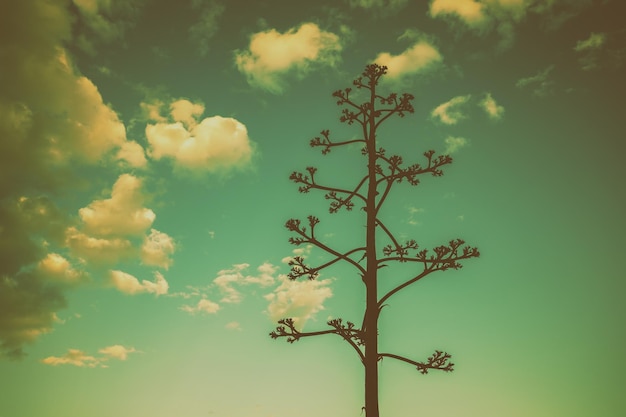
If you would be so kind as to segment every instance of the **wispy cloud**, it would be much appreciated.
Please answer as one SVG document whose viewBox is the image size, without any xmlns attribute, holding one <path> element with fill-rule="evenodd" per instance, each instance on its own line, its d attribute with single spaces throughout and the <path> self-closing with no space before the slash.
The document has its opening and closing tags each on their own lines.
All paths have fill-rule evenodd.
<svg viewBox="0 0 626 417">
<path fill-rule="evenodd" d="M 298 27 L 293 27 L 282 34 L 274 28 L 251 35 L 249 46 L 246 50 L 236 50 L 235 55 L 235 63 L 239 71 L 245 75 L 249 84 L 275 94 L 284 93 L 287 76 L 293 75 L 299 78 L 304 78 L 313 68 L 321 66 L 334 67 L 340 60 L 340 54 L 343 48 L 340 37 L 332 32 L 324 31 L 316 23 L 304 23 Z"/>
<path fill-rule="evenodd" d="M 190 305 L 186 304 L 180 307 L 181 310 L 191 314 L 199 314 L 197 313 L 212 314 L 216 313 L 220 309 L 220 305 L 205 298 L 201 298 L 195 305 Z"/>
<path fill-rule="evenodd" d="M 583 71 L 589 71 L 600 67 L 603 49 L 605 48 L 608 37 L 606 33 L 591 33 L 588 38 L 577 42 L 573 50 L 580 55 L 579 62 Z"/>
<path fill-rule="evenodd" d="M 61 356 L 50 356 L 41 360 L 41 363 L 53 366 L 66 365 L 70 365 L 78 367 L 94 368 L 98 367 L 105 368 L 109 366 L 105 363 L 111 359 L 123 361 L 127 360 L 129 354 L 138 352 L 134 347 L 125 347 L 121 345 L 113 345 L 101 349 L 97 352 L 101 354 L 101 356 L 87 355 L 84 351 L 77 349 L 68 349 L 68 352 Z"/>
<path fill-rule="evenodd" d="M 461 120 L 467 117 L 461 110 L 464 104 L 466 104 L 470 99 L 472 95 L 467 95 L 463 96 L 458 96 L 453 98 L 448 101 L 437 106 L 431 113 L 431 117 L 440 121 L 445 124 L 450 125 L 456 124 Z"/>
<path fill-rule="evenodd" d="M 516 87 L 521 88 L 532 88 L 533 95 L 540 96 L 545 96 L 551 93 L 553 86 L 554 82 L 550 78 L 550 73 L 554 70 L 554 65 L 551 65 L 540 71 L 535 75 L 519 79 L 516 83 Z"/>
<path fill-rule="evenodd" d="M 468 140 L 462 137 L 457 137 L 449 136 L 443 141 L 446 145 L 445 153 L 450 154 L 455 152 L 464 147 L 468 145 Z"/>
<path fill-rule="evenodd" d="M 484 98 L 479 102 L 479 106 L 485 111 L 489 118 L 496 120 L 500 120 L 503 116 L 505 110 L 503 106 L 497 104 L 497 103 L 490 93 L 486 93 Z"/>
<path fill-rule="evenodd" d="M 219 20 L 225 10 L 225 5 L 213 0 L 209 1 L 192 0 L 192 9 L 199 15 L 197 20 L 189 29 L 190 40 L 195 43 L 200 56 L 205 56 L 208 54 L 210 42 L 217 32 L 219 28 Z"/>
</svg>

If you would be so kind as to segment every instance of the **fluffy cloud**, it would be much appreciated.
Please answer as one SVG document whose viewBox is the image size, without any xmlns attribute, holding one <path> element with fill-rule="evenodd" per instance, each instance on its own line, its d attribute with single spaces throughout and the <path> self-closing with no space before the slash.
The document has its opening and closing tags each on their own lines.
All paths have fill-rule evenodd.
<svg viewBox="0 0 626 417">
<path fill-rule="evenodd" d="M 503 115 L 505 110 L 503 106 L 497 104 L 490 93 L 486 93 L 485 97 L 479 102 L 479 106 L 484 110 L 491 119 L 496 120 L 501 119 Z"/>
<path fill-rule="evenodd" d="M 160 112 L 160 105 L 143 105 L 158 123 L 146 125 L 146 136 L 150 145 L 149 153 L 151 157 L 157 160 L 165 158 L 173 159 L 175 166 L 179 169 L 197 172 L 225 172 L 235 169 L 242 169 L 249 165 L 255 148 L 249 138 L 246 126 L 235 119 L 218 116 L 208 117 L 198 121 L 204 110 L 204 105 L 197 103 L 193 103 L 187 100 L 178 100 L 171 103 L 170 108 L 170 117 L 172 122 L 165 121 Z"/>
<path fill-rule="evenodd" d="M 183 305 L 180 309 L 191 314 L 203 313 L 208 314 L 212 314 L 217 312 L 221 308 L 218 304 L 211 301 L 207 299 L 203 298 L 204 299 L 200 299 L 196 305 Z"/>
<path fill-rule="evenodd" d="M 144 207 L 146 196 L 141 179 L 129 174 L 121 174 L 113 185 L 110 198 L 95 200 L 85 207 L 79 210 L 79 216 L 82 222 L 81 227 L 71 226 L 65 230 L 65 245 L 70 249 L 72 254 L 95 266 L 113 265 L 122 261 L 140 259 L 146 265 L 168 269 L 172 262 L 171 258 L 177 246 L 170 236 L 151 227 L 157 216 L 151 209 Z"/>
<path fill-rule="evenodd" d="M 438 119 L 444 124 L 453 125 L 466 117 L 462 112 L 460 108 L 470 100 L 471 95 L 467 95 L 463 96 L 457 96 L 448 101 L 437 106 L 431 113 L 431 117 Z"/>
<path fill-rule="evenodd" d="M 283 318 L 291 317 L 299 328 L 304 327 L 305 323 L 310 319 L 318 312 L 324 309 L 323 304 L 325 300 L 332 296 L 332 292 L 330 287 L 331 279 L 317 280 L 290 280 L 285 274 L 278 277 L 280 284 L 272 293 L 265 295 L 265 299 L 269 302 L 267 312 L 272 320 L 276 321 Z"/>
<path fill-rule="evenodd" d="M 141 248 L 141 258 L 143 263 L 150 266 L 155 266 L 163 268 L 167 270 L 172 262 L 170 257 L 175 251 L 175 242 L 170 236 L 151 228 L 150 234 L 144 238 L 144 241 Z"/>
<path fill-rule="evenodd" d="M 299 78 L 303 78 L 317 65 L 334 67 L 340 59 L 342 44 L 338 35 L 322 30 L 315 23 L 305 23 L 297 28 L 291 28 L 283 34 L 274 29 L 252 34 L 248 50 L 236 51 L 235 56 L 235 62 L 239 71 L 245 75 L 250 85 L 264 89 L 275 94 L 284 92 L 285 77 L 290 74 L 294 74 Z"/>
<path fill-rule="evenodd" d="M 142 191 L 142 180 L 130 174 L 121 174 L 114 184 L 111 193 L 111 198 L 102 200 L 95 200 L 86 207 L 79 210 L 79 215 L 85 226 L 87 232 L 100 236 L 117 236 L 142 235 L 152 224 L 156 217 L 152 210 L 142 207 L 145 197 Z"/>
<path fill-rule="evenodd" d="M 444 141 L 446 145 L 446 150 L 444 151 L 447 155 L 453 153 L 466 146 L 468 143 L 467 139 L 466 139 L 462 137 L 456 137 L 448 136 Z"/>
<path fill-rule="evenodd" d="M 73 184 L 72 172 L 77 163 L 100 164 L 121 159 L 133 166 L 140 164 L 138 143 L 127 141 L 125 127 L 114 110 L 105 104 L 99 91 L 92 81 L 80 74 L 63 46 L 72 41 L 72 17 L 65 2 L 31 1 L 0 3 L 0 48 L 3 52 L 3 75 L 0 79 L 0 137 L 7 139 L 0 141 L 0 152 L 3 156 L 3 162 L 0 166 L 0 196 L 13 195 L 25 188 L 48 193 Z M 20 171 L 19 177 L 13 174 Z"/>
<path fill-rule="evenodd" d="M 84 281 L 86 274 L 78 270 L 64 257 L 57 253 L 48 253 L 48 245 L 63 243 L 63 229 L 67 228 L 68 219 L 56 206 L 52 201 L 45 197 L 32 198 L 20 197 L 15 199 L 10 198 L 0 199 L 0 356 L 18 360 L 24 356 L 24 345 L 35 341 L 40 335 L 50 332 L 57 320 L 56 313 L 66 307 L 65 291 Z"/>
<path fill-rule="evenodd" d="M 405 77 L 427 71 L 433 68 L 442 61 L 442 57 L 438 50 L 431 44 L 425 40 L 420 40 L 399 55 L 392 55 L 386 52 L 380 53 L 373 61 L 380 65 L 388 66 L 388 79 L 397 80 Z"/>
<path fill-rule="evenodd" d="M 77 284 L 84 280 L 86 276 L 85 272 L 75 269 L 67 259 L 60 255 L 55 253 L 50 253 L 38 263 L 38 270 L 51 281 L 70 285 Z"/>
<path fill-rule="evenodd" d="M 242 298 L 240 291 L 235 286 L 254 284 L 264 287 L 270 286 L 275 282 L 274 275 L 279 268 L 269 263 L 264 263 L 257 268 L 258 275 L 247 275 L 243 273 L 251 266 L 246 263 L 233 265 L 233 268 L 229 269 L 220 270 L 213 282 L 219 289 L 223 296 L 220 302 L 231 303 L 239 303 Z"/>
<path fill-rule="evenodd" d="M 77 349 L 68 349 L 67 353 L 61 356 L 50 356 L 40 360 L 44 364 L 53 366 L 64 365 L 71 365 L 79 367 L 84 367 L 91 368 L 100 367 L 105 368 L 109 366 L 104 363 L 111 359 L 123 361 L 127 360 L 129 354 L 137 352 L 137 350 L 132 347 L 128 348 L 121 345 L 113 345 L 108 347 L 102 348 L 98 352 L 104 356 L 98 357 L 86 354 L 84 351 Z"/>
<path fill-rule="evenodd" d="M 163 295 L 168 293 L 169 285 L 161 273 L 157 272 L 154 273 L 155 277 L 155 281 L 142 280 L 141 282 L 134 276 L 119 270 L 112 270 L 110 273 L 110 279 L 113 286 L 121 292 L 131 295 L 143 293 L 152 293 L 156 295 Z"/>
</svg>

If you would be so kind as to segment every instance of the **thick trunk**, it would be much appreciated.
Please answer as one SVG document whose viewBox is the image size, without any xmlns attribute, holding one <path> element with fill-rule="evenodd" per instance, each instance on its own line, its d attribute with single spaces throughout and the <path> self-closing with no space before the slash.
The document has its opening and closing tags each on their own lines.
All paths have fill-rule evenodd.
<svg viewBox="0 0 626 417">
<path fill-rule="evenodd" d="M 376 248 L 376 203 L 377 189 L 375 168 L 376 164 L 376 139 L 374 110 L 375 100 L 374 84 L 372 85 L 370 103 L 369 125 L 367 142 L 368 154 L 368 182 L 366 232 L 366 252 L 367 258 L 366 291 L 365 340 L 365 411 L 366 417 L 379 417 L 378 376 L 378 333 L 377 324 L 378 320 L 377 295 L 377 269 L 378 271 Z"/>
</svg>

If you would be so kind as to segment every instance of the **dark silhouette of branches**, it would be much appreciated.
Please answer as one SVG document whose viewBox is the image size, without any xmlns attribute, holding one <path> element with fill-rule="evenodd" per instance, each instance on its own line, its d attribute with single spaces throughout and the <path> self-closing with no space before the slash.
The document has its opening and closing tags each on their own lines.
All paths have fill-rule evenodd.
<svg viewBox="0 0 626 417">
<path fill-rule="evenodd" d="M 340 122 L 359 127 L 362 137 L 348 140 L 333 140 L 329 130 L 323 130 L 319 136 L 312 139 L 310 145 L 321 150 L 322 155 L 328 155 L 333 149 L 356 143 L 362 143 L 360 154 L 366 158 L 363 173 L 356 178 L 354 187 L 342 188 L 320 182 L 316 179 L 317 168 L 308 166 L 304 172 L 293 172 L 290 176 L 301 194 L 320 189 L 329 203 L 329 213 L 334 214 L 341 210 L 352 211 L 356 204 L 361 205 L 365 227 L 362 243 L 347 251 L 338 250 L 317 236 L 316 230 L 321 220 L 310 214 L 305 222 L 292 217 L 284 225 L 293 234 L 288 241 L 294 245 L 311 245 L 330 255 L 330 259 L 318 265 L 309 265 L 304 257 L 297 256 L 288 261 L 291 270 L 287 277 L 292 280 L 305 277 L 311 280 L 316 279 L 322 270 L 341 262 L 351 265 L 360 276 L 366 289 L 363 317 L 360 325 L 338 318 L 327 321 L 328 329 L 306 332 L 298 329 L 294 318 L 284 318 L 270 335 L 273 339 L 284 339 L 291 344 L 307 337 L 335 334 L 345 341 L 357 354 L 365 369 L 365 410 L 367 417 L 379 417 L 378 392 L 378 362 L 388 357 L 412 365 L 423 375 L 432 370 L 451 372 L 454 366 L 449 353 L 437 349 L 426 361 L 418 361 L 392 353 L 378 351 L 378 320 L 382 309 L 393 295 L 435 272 L 461 269 L 463 261 L 480 256 L 478 249 L 465 244 L 462 239 L 452 239 L 448 243 L 429 249 L 422 249 L 414 238 L 400 242 L 393 231 L 378 215 L 394 186 L 404 183 L 417 187 L 423 176 L 441 177 L 445 166 L 453 163 L 449 155 L 436 155 L 434 149 L 423 153 L 424 161 L 408 164 L 401 155 L 388 155 L 383 147 L 376 148 L 378 127 L 393 116 L 403 117 L 408 113 L 413 113 L 413 95 L 407 93 L 382 95 L 377 92 L 379 81 L 387 73 L 387 68 L 376 64 L 367 65 L 361 76 L 354 80 L 353 86 L 368 98 L 361 102 L 355 100 L 352 87 L 332 93 L 341 109 Z M 394 262 L 415 265 L 415 272 L 384 294 L 378 294 L 378 270 Z M 379 247 L 379 240 L 387 243 Z"/>
</svg>

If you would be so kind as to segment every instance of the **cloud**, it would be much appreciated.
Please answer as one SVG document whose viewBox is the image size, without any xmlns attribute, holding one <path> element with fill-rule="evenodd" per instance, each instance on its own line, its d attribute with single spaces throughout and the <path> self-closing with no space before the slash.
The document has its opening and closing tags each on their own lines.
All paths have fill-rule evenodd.
<svg viewBox="0 0 626 417">
<path fill-rule="evenodd" d="M 388 67 L 387 75 L 388 79 L 397 80 L 433 69 L 438 64 L 444 59 L 436 48 L 426 40 L 420 40 L 399 55 L 392 55 L 386 52 L 379 53 L 373 61 L 379 65 Z"/>
<path fill-rule="evenodd" d="M 77 349 L 68 349 L 67 353 L 61 356 L 50 356 L 41 360 L 41 363 L 52 366 L 67 365 L 71 365 L 79 367 L 95 368 L 100 367 L 105 368 L 109 366 L 104 363 L 111 359 L 123 361 L 127 360 L 128 354 L 138 352 L 137 350 L 132 347 L 128 348 L 121 345 L 108 346 L 97 351 L 103 355 L 103 356 L 98 357 L 86 354 L 84 351 Z"/>
<path fill-rule="evenodd" d="M 145 200 L 145 196 L 142 191 L 142 180 L 130 174 L 123 174 L 118 177 L 111 191 L 111 198 L 102 200 L 95 200 L 86 207 L 80 209 L 79 214 L 87 232 L 100 236 L 134 236 L 143 234 L 152 224 L 156 217 L 155 213 L 151 210 L 142 206 Z"/>
<path fill-rule="evenodd" d="M 599 67 L 601 61 L 603 49 L 605 48 L 608 37 L 605 33 L 591 33 L 588 39 L 578 41 L 574 49 L 580 56 L 579 61 L 581 68 L 585 71 L 593 70 Z"/>
<path fill-rule="evenodd" d="M 224 6 L 216 1 L 204 1 L 194 0 L 192 3 L 192 8 L 199 16 L 198 20 L 189 29 L 189 35 L 191 40 L 197 47 L 198 53 L 202 56 L 206 56 L 209 50 L 209 45 L 210 41 L 218 31 L 219 27 L 219 20 L 225 10 Z"/>
<path fill-rule="evenodd" d="M 142 261 L 145 265 L 161 267 L 167 270 L 172 263 L 172 259 L 170 257 L 175 251 L 176 245 L 173 239 L 165 233 L 160 232 L 154 229 L 151 229 L 150 234 L 145 237 L 141 249 L 141 257 Z"/>
<path fill-rule="evenodd" d="M 10 198 L 0 199 L 0 357 L 12 359 L 20 359 L 24 357 L 24 345 L 37 341 L 38 337 L 53 330 L 54 324 L 58 322 L 57 312 L 66 307 L 65 292 L 86 280 L 87 274 L 77 268 L 61 254 L 49 251 L 49 245 L 63 243 L 63 231 L 67 226 L 69 220 L 48 197 L 31 198 L 22 196 L 18 198 Z"/>
<path fill-rule="evenodd" d="M 436 119 L 438 118 L 443 123 L 449 125 L 454 125 L 466 117 L 459 108 L 466 104 L 470 99 L 472 95 L 466 95 L 464 96 L 458 96 L 453 98 L 448 101 L 437 106 L 431 113 L 431 117 Z"/>
<path fill-rule="evenodd" d="M 599 49 L 605 44 L 607 37 L 605 33 L 596 33 L 598 34 L 592 32 L 588 38 L 584 40 L 578 41 L 574 49 L 577 52 Z"/>
<path fill-rule="evenodd" d="M 406 6 L 409 0 L 347 0 L 351 8 L 360 8 L 364 9 L 369 10 L 373 9 L 383 11 L 396 11 Z"/>
<path fill-rule="evenodd" d="M 45 258 L 39 261 L 38 266 L 38 270 L 50 281 L 71 285 L 81 283 L 86 277 L 85 271 L 76 270 L 67 259 L 60 255 L 55 253 L 48 253 Z"/>
<path fill-rule="evenodd" d="M 99 350 L 98 352 L 104 355 L 108 358 L 112 358 L 124 361 L 128 358 L 128 354 L 138 352 L 133 347 L 127 348 L 121 345 L 111 345 L 113 346 L 106 347 Z"/>
<path fill-rule="evenodd" d="M 486 93 L 484 98 L 480 101 L 479 105 L 487 114 L 491 119 L 496 120 L 500 120 L 503 115 L 505 110 L 503 106 L 497 104 L 490 93 Z"/>
<path fill-rule="evenodd" d="M 468 143 L 467 139 L 466 139 L 462 137 L 456 137 L 448 136 L 444 141 L 447 146 L 445 151 L 444 152 L 444 153 L 449 154 L 453 153 L 466 146 Z"/>
<path fill-rule="evenodd" d="M 234 321 L 226 324 L 225 327 L 230 330 L 242 330 L 239 322 Z"/>
<path fill-rule="evenodd" d="M 521 88 L 533 87 L 533 94 L 537 96 L 543 96 L 547 95 L 552 92 L 553 81 L 548 78 L 550 74 L 554 68 L 554 65 L 551 65 L 543 70 L 538 72 L 536 75 L 524 78 L 519 79 L 516 83 L 516 87 Z"/>
<path fill-rule="evenodd" d="M 209 314 L 213 314 L 217 312 L 220 308 L 218 304 L 207 299 L 205 298 L 199 300 L 195 306 L 189 305 L 183 305 L 180 309 L 188 313 L 193 314 L 202 313 Z"/>
<path fill-rule="evenodd" d="M 45 364 L 54 366 L 63 365 L 71 365 L 79 367 L 88 367 L 93 368 L 101 364 L 100 360 L 93 356 L 88 355 L 84 352 L 78 349 L 69 349 L 65 355 L 58 357 L 50 356 L 40 361 Z"/>
<path fill-rule="evenodd" d="M 231 269 L 220 270 L 217 274 L 218 275 L 213 281 L 223 295 L 221 302 L 230 303 L 239 303 L 242 298 L 242 294 L 235 286 L 254 284 L 264 287 L 270 286 L 275 283 L 274 275 L 279 268 L 267 262 L 257 267 L 258 275 L 245 275 L 244 272 L 248 269 L 250 265 L 246 263 L 233 265 Z"/>
<path fill-rule="evenodd" d="M 122 40 L 126 30 L 133 26 L 135 20 L 139 13 L 139 9 L 145 2 L 145 0 L 126 0 L 122 1 L 102 0 L 72 0 L 79 13 L 76 17 L 81 21 L 82 25 L 76 25 L 76 43 L 83 51 L 93 55 L 96 53 L 96 44 L 101 43 L 105 44 Z"/>
<path fill-rule="evenodd" d="M 165 159 L 173 160 L 176 168 L 183 170 L 195 172 L 226 172 L 247 167 L 251 161 L 254 150 L 254 144 L 250 141 L 246 126 L 234 118 L 226 118 L 219 116 L 208 117 L 198 122 L 199 118 L 204 111 L 204 105 L 182 99 L 170 103 L 170 117 L 172 122 L 163 121 L 160 110 L 152 105 L 144 105 L 153 117 L 161 121 L 146 126 L 146 136 L 150 145 L 149 152 L 150 157 L 156 160 Z"/>
<path fill-rule="evenodd" d="M 515 26 L 527 15 L 528 11 L 538 11 L 539 9 L 532 7 L 537 3 L 532 0 L 432 0 L 429 7 L 429 15 L 433 18 L 442 18 L 454 24 L 458 22 L 475 32 L 479 34 L 486 34 L 495 29 L 499 34 L 501 38 L 498 46 L 502 49 L 509 48 L 513 43 L 515 35 Z"/>
<path fill-rule="evenodd" d="M 342 50 L 342 44 L 338 35 L 322 30 L 316 23 L 304 23 L 298 27 L 291 28 L 283 34 L 274 29 L 252 34 L 248 49 L 235 51 L 235 63 L 239 71 L 245 75 L 249 84 L 275 94 L 283 93 L 285 86 L 285 78 L 292 74 L 301 80 L 316 66 L 335 67 L 340 60 L 340 54 Z"/>
<path fill-rule="evenodd" d="M 265 299 L 269 302 L 267 312 L 273 321 L 289 317 L 293 318 L 297 327 L 303 328 L 307 321 L 313 317 L 316 313 L 324 309 L 323 305 L 324 301 L 332 296 L 332 291 L 330 287 L 331 279 L 317 280 L 291 280 L 285 275 L 279 275 L 278 279 L 280 284 L 272 293 L 265 295 Z"/>
<path fill-rule="evenodd" d="M 143 293 L 151 293 L 157 295 L 162 295 L 167 294 L 169 287 L 168 283 L 160 272 L 154 272 L 155 277 L 155 281 L 142 280 L 141 282 L 134 276 L 119 270 L 111 270 L 109 274 L 110 280 L 113 286 L 121 292 L 126 294 L 133 295 Z"/>
<path fill-rule="evenodd" d="M 484 4 L 474 0 L 433 0 L 430 4 L 429 11 L 429 15 L 434 18 L 440 17 L 453 16 L 461 20 L 462 22 L 471 27 L 480 27 L 487 21 L 487 16 L 485 15 Z"/>
</svg>

